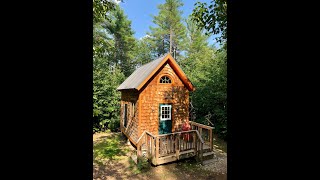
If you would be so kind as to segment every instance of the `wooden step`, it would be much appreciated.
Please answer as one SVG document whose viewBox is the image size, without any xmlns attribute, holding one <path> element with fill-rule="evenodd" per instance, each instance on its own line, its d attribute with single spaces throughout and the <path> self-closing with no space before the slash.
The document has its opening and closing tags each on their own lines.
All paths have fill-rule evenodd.
<svg viewBox="0 0 320 180">
<path fill-rule="evenodd" d="M 166 163 L 170 162 L 178 160 L 176 159 L 178 158 L 174 155 L 170 155 L 170 156 L 163 157 L 158 159 L 157 162 L 159 164 L 157 165 Z"/>
<path fill-rule="evenodd" d="M 212 152 L 209 152 L 203 153 L 203 156 L 209 156 L 214 154 L 214 152 L 210 151 Z"/>
<path fill-rule="evenodd" d="M 181 155 L 189 153 L 194 153 L 195 151 L 196 150 L 192 149 L 190 150 L 179 152 L 179 155 Z"/>
<path fill-rule="evenodd" d="M 206 160 L 212 159 L 214 156 L 214 152 L 210 151 L 212 152 L 209 152 L 203 153 L 203 158 L 204 162 Z"/>
</svg>

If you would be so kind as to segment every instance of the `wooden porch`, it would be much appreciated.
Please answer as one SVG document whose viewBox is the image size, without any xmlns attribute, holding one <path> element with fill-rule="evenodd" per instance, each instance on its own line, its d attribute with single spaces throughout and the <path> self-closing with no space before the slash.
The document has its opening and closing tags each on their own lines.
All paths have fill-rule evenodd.
<svg viewBox="0 0 320 180">
<path fill-rule="evenodd" d="M 212 133 L 213 127 L 208 126 L 194 122 L 190 121 L 191 130 L 159 135 L 154 135 L 147 131 L 144 131 L 140 137 L 137 142 L 137 157 L 141 157 L 148 158 L 154 165 L 158 165 L 190 157 L 194 157 L 202 163 L 204 159 L 207 159 L 213 156 L 213 138 Z"/>
</svg>

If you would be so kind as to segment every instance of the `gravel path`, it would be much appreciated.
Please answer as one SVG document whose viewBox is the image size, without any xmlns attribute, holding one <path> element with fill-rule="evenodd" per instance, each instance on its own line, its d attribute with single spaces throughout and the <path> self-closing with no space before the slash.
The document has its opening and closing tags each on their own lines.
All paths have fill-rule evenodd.
<svg viewBox="0 0 320 180">
<path fill-rule="evenodd" d="M 214 148 L 215 155 L 214 156 L 212 160 L 210 160 L 211 163 L 200 167 L 203 169 L 211 171 L 216 173 L 227 174 L 227 154 L 220 150 L 216 148 Z"/>
</svg>

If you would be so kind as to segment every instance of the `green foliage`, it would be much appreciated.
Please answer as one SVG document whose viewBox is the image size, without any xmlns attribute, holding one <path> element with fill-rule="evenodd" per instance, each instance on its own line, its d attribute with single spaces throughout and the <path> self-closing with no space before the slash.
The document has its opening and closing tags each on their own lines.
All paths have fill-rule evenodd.
<svg viewBox="0 0 320 180">
<path fill-rule="evenodd" d="M 196 121 L 210 126 L 204 117 L 209 113 L 214 114 L 210 121 L 213 121 L 215 127 L 215 131 L 221 138 L 225 139 L 227 131 L 227 73 L 226 50 L 222 49 L 219 51 L 211 47 L 209 47 L 207 42 L 208 36 L 204 34 L 201 28 L 197 28 L 196 24 L 189 19 L 187 22 L 187 37 L 186 41 L 187 49 L 186 58 L 181 61 L 180 64 L 182 68 L 196 88 L 196 91 L 190 93 L 193 106 L 195 107 Z"/>
<path fill-rule="evenodd" d="M 137 157 L 137 164 L 135 164 L 135 163 L 130 157 L 129 162 L 130 166 L 129 167 L 132 171 L 135 174 L 139 174 L 145 172 L 146 172 L 151 169 L 151 164 L 148 160 L 147 158 L 139 157 Z"/>
<path fill-rule="evenodd" d="M 120 67 L 121 70 L 127 78 L 132 72 L 133 72 L 135 67 L 134 56 L 134 51 L 136 47 L 136 40 L 133 35 L 134 33 L 132 29 L 131 28 L 131 22 L 124 13 L 122 9 L 118 6 L 115 9 L 115 11 L 111 12 L 112 20 L 109 24 L 109 22 L 105 21 L 103 25 L 112 35 L 114 40 L 114 48 L 112 53 L 112 62 Z"/>
<path fill-rule="evenodd" d="M 135 62 L 138 67 L 145 64 L 149 62 L 153 59 L 155 59 L 155 58 L 152 53 L 152 44 L 151 39 L 147 36 L 146 36 L 137 41 L 137 47 L 135 51 Z"/>
<path fill-rule="evenodd" d="M 182 42 L 185 37 L 185 31 L 186 31 L 185 27 L 182 23 L 182 16 L 181 18 L 182 11 L 179 10 L 179 7 L 183 6 L 182 0 L 166 0 L 164 4 L 158 5 L 159 13 L 157 16 L 152 16 L 154 17 L 153 21 L 157 27 L 150 27 L 151 31 L 150 36 L 153 41 L 152 46 L 153 46 L 153 50 L 157 57 L 158 56 L 170 52 L 170 34 L 172 37 L 172 50 L 175 46 L 177 51 L 177 56 L 179 55 L 179 51 L 181 51 Z"/>
<path fill-rule="evenodd" d="M 99 22 L 105 19 L 109 19 L 108 18 L 106 15 L 109 11 L 114 10 L 115 6 L 114 2 L 111 1 L 113 0 L 93 0 L 93 20 L 94 24 Z"/>
<path fill-rule="evenodd" d="M 150 169 L 151 165 L 147 158 L 142 157 L 138 157 L 137 160 L 137 168 L 141 171 L 146 171 Z"/>
<path fill-rule="evenodd" d="M 108 128 L 113 132 L 119 131 L 120 129 L 119 130 L 120 126 L 120 119 L 116 118 L 118 119 L 113 119 L 115 118 L 111 119 L 110 123 L 108 124 Z"/>
<path fill-rule="evenodd" d="M 227 1 L 225 0 L 212 0 L 210 5 L 209 6 L 205 3 L 199 2 L 195 3 L 195 9 L 193 10 L 192 17 L 193 19 L 197 24 L 200 28 L 204 28 L 206 29 L 208 34 L 220 34 L 221 32 L 221 36 L 217 38 L 218 42 L 222 43 L 222 44 L 226 43 L 227 37 Z"/>
<path fill-rule="evenodd" d="M 99 69 L 97 65 L 93 72 L 93 123 L 94 131 L 98 131 L 105 130 L 107 126 L 112 120 L 114 121 L 120 119 L 119 115 L 120 113 L 120 93 L 116 89 L 119 85 L 124 79 L 123 73 L 116 67 L 112 70 L 110 70 L 107 68 L 100 68 Z M 103 61 L 101 58 L 101 64 Z"/>
<path fill-rule="evenodd" d="M 191 99 L 196 110 L 197 117 L 203 117 L 209 113 L 213 114 L 211 120 L 214 124 L 215 128 L 215 132 L 222 138 L 226 140 L 227 128 L 227 74 L 226 51 L 224 50 L 220 52 L 215 51 L 217 55 L 213 56 L 208 56 L 211 58 L 202 59 L 202 62 L 197 63 L 193 75 L 190 77 L 197 88 L 197 90 L 191 94 Z M 201 123 L 207 124 L 204 118 L 203 119 L 199 119 Z"/>
<path fill-rule="evenodd" d="M 120 115 L 120 93 L 116 89 L 134 69 L 133 54 L 136 46 L 136 42 L 133 36 L 133 32 L 131 29 L 131 23 L 124 14 L 118 5 L 113 7 L 107 14 L 108 19 L 99 19 L 99 22 L 94 23 L 93 40 L 93 107 L 93 132 L 104 131 L 107 127 L 114 131 L 118 130 Z"/>
</svg>

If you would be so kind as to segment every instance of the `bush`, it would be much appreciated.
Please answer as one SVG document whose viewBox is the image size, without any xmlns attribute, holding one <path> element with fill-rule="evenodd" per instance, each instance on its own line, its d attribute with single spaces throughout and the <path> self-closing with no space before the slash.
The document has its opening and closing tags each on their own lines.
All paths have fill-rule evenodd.
<svg viewBox="0 0 320 180">
<path fill-rule="evenodd" d="M 113 132 L 119 131 L 120 129 L 120 121 L 117 117 L 117 119 L 111 119 L 110 123 L 108 124 L 108 128 Z"/>
<path fill-rule="evenodd" d="M 151 166 L 147 158 L 142 157 L 138 157 L 137 162 L 138 160 L 137 165 L 138 170 L 139 170 L 141 171 L 150 169 Z"/>
</svg>

